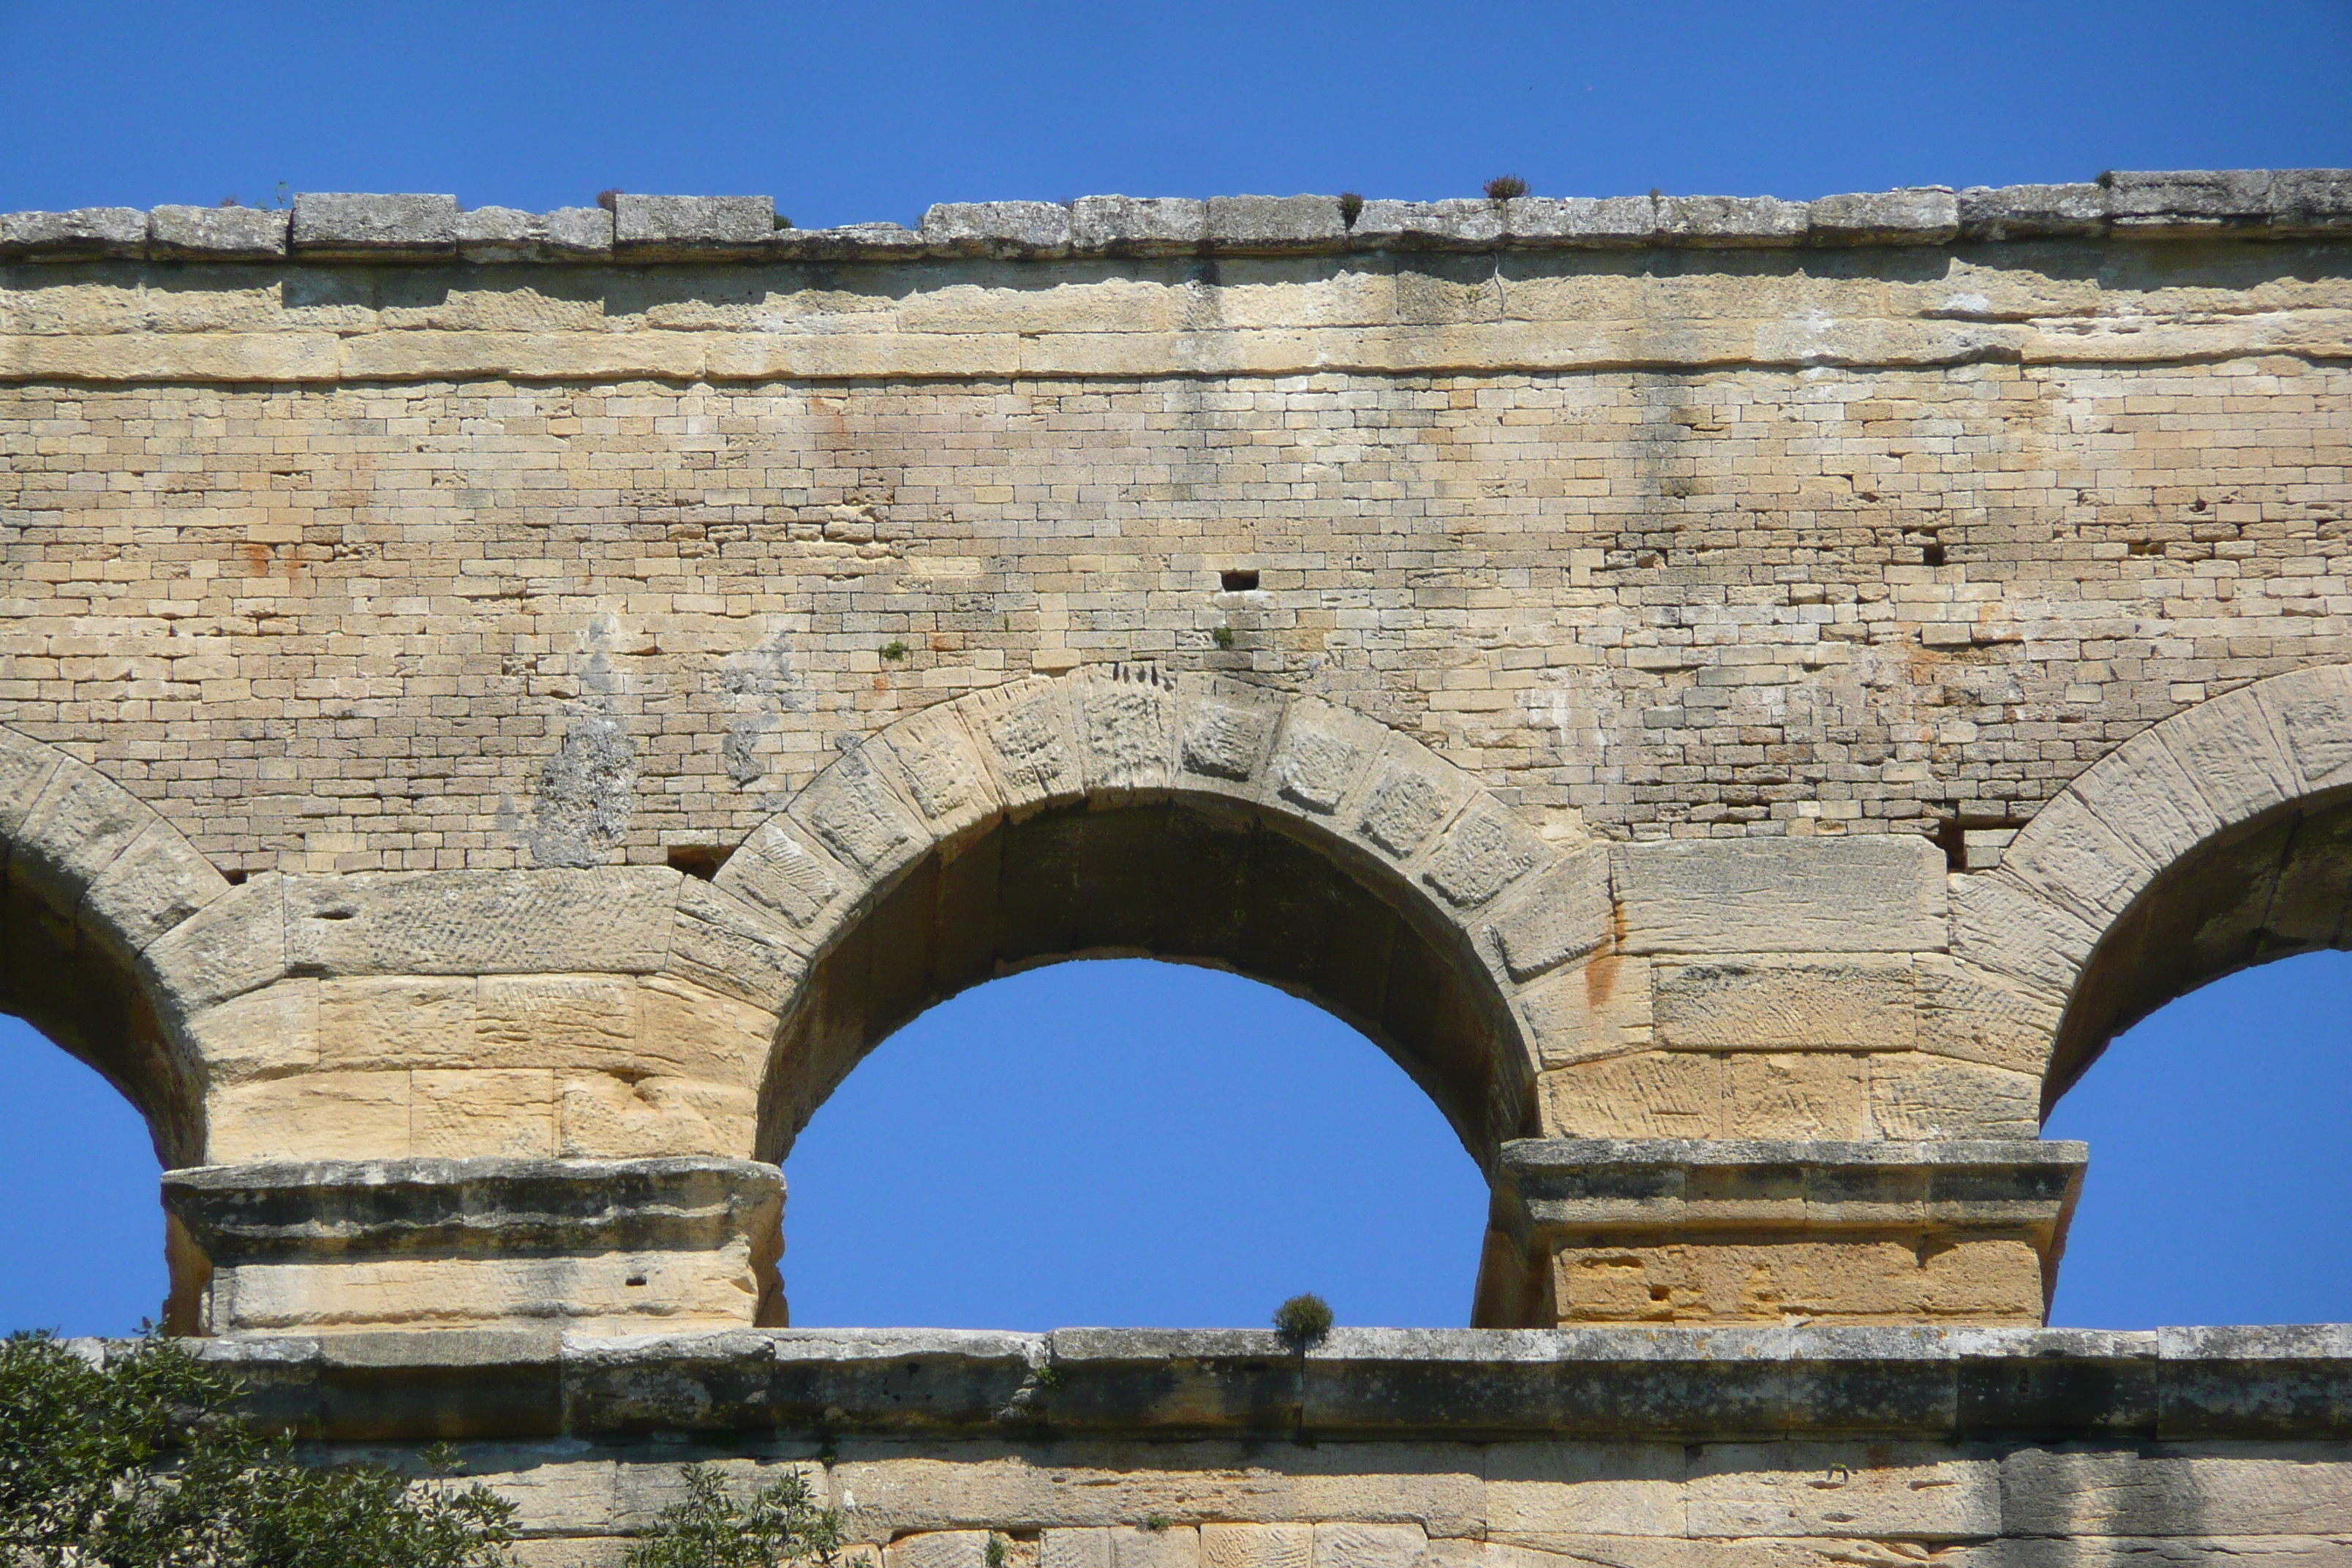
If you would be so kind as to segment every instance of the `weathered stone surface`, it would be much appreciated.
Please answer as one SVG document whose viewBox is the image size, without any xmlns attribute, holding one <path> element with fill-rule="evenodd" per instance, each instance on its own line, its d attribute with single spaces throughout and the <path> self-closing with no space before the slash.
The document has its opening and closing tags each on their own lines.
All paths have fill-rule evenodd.
<svg viewBox="0 0 2352 1568">
<path fill-rule="evenodd" d="M 777 232 L 772 197 L 653 196 L 624 194 L 614 198 L 614 253 L 620 257 L 661 259 L 756 254 L 771 247 Z"/>
<path fill-rule="evenodd" d="M 1072 246 L 1079 255 L 1143 256 L 1192 254 L 1205 246 L 1208 237 L 1207 203 L 1188 198 L 1134 198 L 1114 195 L 1082 197 L 1071 208 Z"/>
<path fill-rule="evenodd" d="M 0 256 L 66 260 L 96 257 L 135 258 L 146 253 L 147 216 L 131 208 L 99 207 L 60 213 L 27 212 L 0 214 Z"/>
<path fill-rule="evenodd" d="M 614 249 L 614 216 L 601 207 L 562 208 L 542 215 L 500 207 L 485 207 L 460 212 L 455 228 L 459 254 L 467 261 L 486 262 L 608 259 Z"/>
<path fill-rule="evenodd" d="M 1655 1037 L 1660 1045 L 1686 1049 L 1802 1049 L 1907 1050 L 1916 1039 L 1916 997 L 1912 962 L 1906 957 L 1855 957 L 1840 959 L 1759 956 L 1658 965 L 1654 969 Z"/>
<path fill-rule="evenodd" d="M 271 874 L 257 877 L 224 895 L 150 943 L 141 953 L 138 971 L 150 991 L 170 1016 L 182 1016 L 274 982 L 287 971 L 282 879 Z"/>
<path fill-rule="evenodd" d="M 229 886 L 170 824 L 152 820 L 92 880 L 81 898 L 77 919 L 82 930 L 122 958 L 132 957 L 156 937 L 178 924 L 224 893 Z"/>
<path fill-rule="evenodd" d="M 1948 187 L 1921 187 L 1881 193 L 1850 194 L 1820 198 L 1807 205 L 1809 233 L 1817 243 L 1946 244 L 1959 233 L 1958 206 L 1953 193 Z"/>
<path fill-rule="evenodd" d="M 1593 952 L 1613 938 L 1613 910 L 1609 883 L 1609 852 L 1605 847 L 1590 845 L 1525 885 L 1495 912 L 1486 931 L 1495 951 L 1513 980 L 1524 984 L 1565 963 Z"/>
<path fill-rule="evenodd" d="M 670 945 L 680 877 L 665 868 L 617 868 L 596 870 L 559 869 L 430 876 L 394 874 L 290 878 L 285 880 L 289 963 L 297 970 L 327 975 L 499 973 L 555 971 L 648 973 L 663 968 Z"/>
<path fill-rule="evenodd" d="M 1946 945 L 1943 858 L 1934 846 L 1914 837 L 1887 835 L 1857 837 L 1638 844 L 1621 851 L 1615 880 L 1623 911 L 1622 950 L 1633 953 L 1878 952 L 1940 950 Z"/>
<path fill-rule="evenodd" d="M 154 820 L 153 813 L 130 794 L 96 771 L 67 759 L 53 770 L 14 835 L 8 864 L 9 881 L 42 898 L 58 914 L 70 918 L 77 910 L 89 887 Z"/>
<path fill-rule="evenodd" d="M 301 193 L 294 198 L 289 241 L 295 253 L 306 256 L 380 259 L 455 256 L 459 228 L 457 205 L 454 195 L 330 194 Z"/>
<path fill-rule="evenodd" d="M 1509 244 L 1531 247 L 1558 244 L 1599 247 L 1625 247 L 1651 244 L 1658 236 L 1658 203 L 1651 196 L 1589 198 L 1518 197 L 1507 204 L 1507 234 Z"/>
<path fill-rule="evenodd" d="M 1062 204 L 1044 202 L 995 202 L 974 204 L 936 204 L 925 212 L 920 230 L 924 242 L 935 254 L 949 256 L 982 256 L 1021 258 L 1051 258 L 1069 255 L 1072 244 L 1072 211 Z"/>
<path fill-rule="evenodd" d="M 1743 247 L 1782 246 L 1801 243 L 1807 236 L 1810 219 L 1806 204 L 1765 197 L 1669 196 L 1657 199 L 1657 234 L 1661 243 L 1684 246 Z"/>
<path fill-rule="evenodd" d="M 1270 254 L 1336 251 L 1345 247 L 1348 235 L 1336 196 L 1298 195 L 1287 197 L 1256 196 L 1212 197 L 1207 203 L 1208 239 L 1213 249 L 1237 254 Z"/>
<path fill-rule="evenodd" d="M 1627 1053 L 1647 1047 L 1654 1037 L 1651 961 L 1610 954 L 1553 974 L 1520 993 L 1514 1002 L 1545 1068 Z"/>
<path fill-rule="evenodd" d="M 282 258 L 288 255 L 291 216 L 289 211 L 260 208 L 168 205 L 152 208 L 147 216 L 147 253 L 157 259 L 230 260 L 263 260 Z"/>
<path fill-rule="evenodd" d="M 2041 1079 L 2037 1076 L 1919 1052 L 1881 1054 L 1871 1058 L 1871 1116 L 1879 1136 L 1899 1140 L 1946 1138 L 2033 1138 L 2039 1131 Z"/>
<path fill-rule="evenodd" d="M 2049 237 L 2085 237 L 2102 234 L 2106 227 L 2107 198 L 2104 186 L 2087 184 L 1970 187 L 1957 193 L 1957 219 L 1961 236 L 1969 239 L 1996 241 Z"/>
<path fill-rule="evenodd" d="M 1457 199 L 1438 202 L 1367 201 L 1349 231 L 1350 242 L 1355 247 L 1403 249 L 1483 250 L 1496 248 L 1506 233 L 1506 205 L 1488 200 Z"/>
</svg>

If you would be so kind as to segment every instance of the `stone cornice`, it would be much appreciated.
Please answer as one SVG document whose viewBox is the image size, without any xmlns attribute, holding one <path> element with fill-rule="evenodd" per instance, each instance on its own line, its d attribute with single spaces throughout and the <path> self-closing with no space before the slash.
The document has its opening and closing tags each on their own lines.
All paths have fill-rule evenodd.
<svg viewBox="0 0 2352 1568">
<path fill-rule="evenodd" d="M 1333 1441 L 1415 1437 L 1482 1440 L 1536 1436 L 1655 1439 L 1853 1434 L 1976 1438 L 2337 1436 L 2352 1431 L 2352 1326 L 2170 1328 L 2145 1332 L 1955 1327 L 1526 1330 L 1340 1330 L 1303 1354 L 1271 1332 L 1235 1331 L 1066 1330 L 1045 1334 L 950 1331 L 757 1330 L 624 1338 L 523 1331 L 354 1334 L 191 1341 L 196 1353 L 242 1373 L 257 1418 L 317 1438 L 613 1436 L 656 1431 L 928 1434 L 1032 1440 L 1089 1435 L 1305 1436 Z"/>
<path fill-rule="evenodd" d="M 1337 196 L 1171 198 L 1084 197 L 1073 203 L 1013 202 L 934 205 L 914 229 L 885 222 L 813 230 L 780 226 L 772 198 L 619 195 L 611 205 L 535 214 L 499 207 L 462 210 L 453 195 L 302 194 L 287 209 L 103 207 L 0 215 L 0 258 L 205 260 L 670 262 L 697 261 L 892 262 L 950 258 L 1056 259 L 1076 257 L 1341 255 L 1375 252 L 1918 246 L 2064 237 L 2321 239 L 2352 235 L 2352 170 L 2115 172 L 2094 183 L 1972 188 L 1926 186 L 1793 202 L 1776 198 L 1670 195 L 1365 202 L 1350 216 Z"/>
</svg>

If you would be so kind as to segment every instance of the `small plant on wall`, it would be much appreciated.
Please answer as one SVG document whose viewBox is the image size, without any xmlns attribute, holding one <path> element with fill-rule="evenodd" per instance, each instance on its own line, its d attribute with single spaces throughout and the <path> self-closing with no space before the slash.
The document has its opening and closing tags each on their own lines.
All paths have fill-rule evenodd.
<svg viewBox="0 0 2352 1568">
<path fill-rule="evenodd" d="M 1327 1338 L 1334 1325 L 1334 1314 L 1328 1303 L 1318 1294 L 1306 1293 L 1293 1297 L 1283 1302 L 1274 1314 L 1273 1326 L 1283 1338 L 1302 1352 Z"/>
</svg>

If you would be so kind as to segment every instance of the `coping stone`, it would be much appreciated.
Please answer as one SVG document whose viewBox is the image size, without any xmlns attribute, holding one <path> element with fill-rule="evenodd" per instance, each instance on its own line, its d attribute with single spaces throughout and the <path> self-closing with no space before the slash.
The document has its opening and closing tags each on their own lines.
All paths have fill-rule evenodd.
<svg viewBox="0 0 2352 1568">
<path fill-rule="evenodd" d="M 148 254 L 159 259 L 250 260 L 284 258 L 289 253 L 291 213 L 285 209 L 165 205 L 153 208 L 148 216 Z"/>
<path fill-rule="evenodd" d="M 1657 200 L 1659 241 L 1664 244 L 1707 247 L 1754 247 L 1789 246 L 1802 243 L 1810 229 L 1808 205 L 1771 197 L 1662 196 Z"/>
<path fill-rule="evenodd" d="M 1349 232 L 1352 247 L 1368 249 L 1491 250 L 1500 244 L 1506 233 L 1505 205 L 1486 199 L 1454 199 L 1433 202 L 1366 201 Z"/>
<path fill-rule="evenodd" d="M 615 254 L 625 259 L 683 259 L 757 256 L 772 251 L 779 232 L 776 226 L 773 200 L 768 196 L 662 196 L 623 194 L 614 197 Z"/>
<path fill-rule="evenodd" d="M 1946 244 L 1958 234 L 1958 203 L 1950 187 L 1936 186 L 1832 195 L 1807 204 L 1810 236 L 1819 244 Z"/>
<path fill-rule="evenodd" d="M 1960 237 L 1967 239 L 1994 241 L 2020 238 L 2097 237 L 2106 232 L 2108 198 L 2105 186 L 2091 183 L 1967 188 L 1956 197 Z"/>
<path fill-rule="evenodd" d="M 2285 237 L 2323 237 L 2352 231 L 2352 170 L 2309 169 L 2272 172 L 2272 232 Z"/>
<path fill-rule="evenodd" d="M 929 252 L 942 257 L 983 257 L 1014 258 L 1054 258 L 1069 255 L 1072 242 L 1071 209 L 1059 204 L 1030 201 L 935 205 L 926 210 L 919 231 Z"/>
<path fill-rule="evenodd" d="M 1519 247 L 1632 247 L 1654 244 L 1659 233 L 1659 202 L 1651 195 L 1622 197 L 1516 198 L 1508 203 L 1506 223 L 1507 241 Z"/>
<path fill-rule="evenodd" d="M 0 215 L 0 256 L 35 256 L 55 259 L 81 259 L 94 258 L 141 258 L 146 253 L 147 216 L 136 209 L 121 207 L 90 207 L 58 213 L 27 211 Z"/>
<path fill-rule="evenodd" d="M 614 249 L 614 216 L 600 207 L 566 207 L 541 215 L 493 205 L 460 213 L 457 225 L 457 244 L 461 258 L 475 262 L 572 260 L 610 260 Z"/>
<path fill-rule="evenodd" d="M 1349 237 L 1336 196 L 1301 195 L 1286 197 L 1250 195 L 1210 198 L 1207 204 L 1208 243 L 1213 250 L 1232 254 L 1331 254 L 1345 250 Z"/>
<path fill-rule="evenodd" d="M 1076 254 L 1122 257 L 1141 257 L 1195 254 L 1208 243 L 1208 203 L 1192 198 L 1131 198 L 1121 195 L 1081 197 L 1071 208 L 1072 247 Z"/>
<path fill-rule="evenodd" d="M 2272 176 L 2268 170 L 2232 170 L 2229 171 L 2110 172 L 2100 182 L 2108 190 L 2110 223 L 2119 231 L 2144 230 L 2194 238 L 2227 227 L 2266 226 L 2273 208 Z"/>
<path fill-rule="evenodd" d="M 458 221 L 457 199 L 451 195 L 389 195 L 339 193 L 300 193 L 294 197 L 290 238 L 297 255 L 362 259 L 434 258 L 456 255 Z"/>
</svg>

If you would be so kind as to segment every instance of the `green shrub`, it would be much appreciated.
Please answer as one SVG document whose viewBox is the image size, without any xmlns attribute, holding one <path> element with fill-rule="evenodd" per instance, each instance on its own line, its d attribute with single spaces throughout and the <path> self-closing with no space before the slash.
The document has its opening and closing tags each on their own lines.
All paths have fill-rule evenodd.
<svg viewBox="0 0 2352 1568">
<path fill-rule="evenodd" d="M 795 1468 L 757 1492 L 748 1504 L 739 1504 L 727 1491 L 719 1476 L 705 1466 L 690 1465 L 683 1472 L 688 1499 L 663 1510 L 651 1531 L 630 1548 L 625 1559 L 627 1568 L 780 1568 L 784 1563 L 808 1561 L 828 1565 L 838 1556 L 842 1540 L 839 1510 L 819 1505 L 804 1474 Z"/>
<path fill-rule="evenodd" d="M 888 661 L 897 661 L 906 659 L 909 651 L 908 644 L 902 640 L 894 639 L 882 647 L 879 651 L 882 658 Z"/>
<path fill-rule="evenodd" d="M 1338 197 L 1339 212 L 1344 226 L 1351 230 L 1362 210 L 1364 199 L 1360 193 L 1345 192 Z"/>
<path fill-rule="evenodd" d="M 1485 194 L 1490 201 L 1499 204 L 1528 195 L 1529 190 L 1527 182 L 1516 175 L 1502 175 L 1490 180 L 1485 184 Z"/>
<path fill-rule="evenodd" d="M 47 1334 L 16 1334 L 0 1342 L 0 1562 L 45 1568 L 491 1568 L 507 1563 L 512 1505 L 478 1485 L 459 1489 L 446 1479 L 456 1461 L 445 1447 L 426 1456 L 435 1476 L 417 1482 L 379 1465 L 313 1467 L 297 1461 L 290 1438 L 256 1434 L 235 1415 L 242 1386 L 234 1374 L 199 1361 L 176 1343 L 150 1336 L 95 1366 Z"/>
<path fill-rule="evenodd" d="M 1221 649 L 1231 649 L 1235 644 L 1235 633 L 1230 626 L 1219 626 L 1213 630 L 1212 635 L 1214 644 Z"/>
<path fill-rule="evenodd" d="M 1302 1351 L 1326 1338 L 1334 1325 L 1334 1315 L 1328 1302 L 1318 1294 L 1307 1293 L 1288 1298 L 1274 1313 L 1273 1325 L 1276 1331 Z"/>
</svg>

